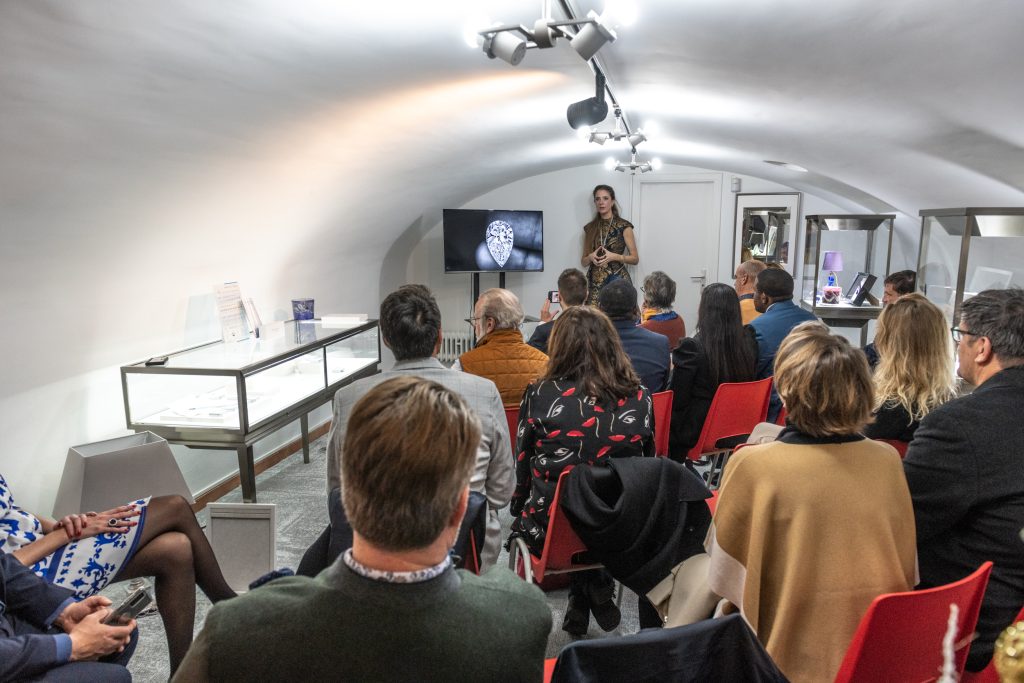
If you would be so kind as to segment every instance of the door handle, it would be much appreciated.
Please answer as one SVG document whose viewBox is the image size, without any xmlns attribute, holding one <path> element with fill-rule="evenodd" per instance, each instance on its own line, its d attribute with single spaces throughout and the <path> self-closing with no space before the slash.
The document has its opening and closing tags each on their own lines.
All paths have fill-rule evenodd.
<svg viewBox="0 0 1024 683">
<path fill-rule="evenodd" d="M 707 269 L 703 267 L 698 275 L 690 276 L 691 281 L 699 283 L 701 290 L 706 286 L 707 278 Z"/>
</svg>

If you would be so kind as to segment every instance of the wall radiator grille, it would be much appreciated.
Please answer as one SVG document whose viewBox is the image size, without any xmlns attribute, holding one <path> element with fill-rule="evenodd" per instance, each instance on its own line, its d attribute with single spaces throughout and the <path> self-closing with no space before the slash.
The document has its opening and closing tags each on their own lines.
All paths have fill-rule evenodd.
<svg viewBox="0 0 1024 683">
<path fill-rule="evenodd" d="M 441 347 L 438 358 L 441 362 L 447 366 L 451 366 L 462 354 L 472 349 L 474 342 L 473 334 L 471 332 L 462 330 L 458 331 L 447 330 L 443 330 Z"/>
</svg>

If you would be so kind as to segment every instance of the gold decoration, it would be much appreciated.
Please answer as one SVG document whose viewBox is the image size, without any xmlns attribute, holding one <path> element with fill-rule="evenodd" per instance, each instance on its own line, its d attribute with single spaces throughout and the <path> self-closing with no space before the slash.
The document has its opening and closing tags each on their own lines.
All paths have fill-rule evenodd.
<svg viewBox="0 0 1024 683">
<path fill-rule="evenodd" d="M 995 643 L 993 661 L 1001 683 L 1024 683 L 1024 620 L 1010 626 L 1000 634 Z"/>
</svg>

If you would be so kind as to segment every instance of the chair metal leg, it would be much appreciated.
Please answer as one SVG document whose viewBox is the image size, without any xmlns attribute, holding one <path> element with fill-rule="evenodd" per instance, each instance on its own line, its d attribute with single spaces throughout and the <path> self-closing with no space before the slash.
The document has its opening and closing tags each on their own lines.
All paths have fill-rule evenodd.
<svg viewBox="0 0 1024 683">
<path fill-rule="evenodd" d="M 520 537 L 516 537 L 510 545 L 509 554 L 509 569 L 529 583 L 533 583 L 534 579 L 533 575 L 529 549 L 524 540 Z"/>
</svg>

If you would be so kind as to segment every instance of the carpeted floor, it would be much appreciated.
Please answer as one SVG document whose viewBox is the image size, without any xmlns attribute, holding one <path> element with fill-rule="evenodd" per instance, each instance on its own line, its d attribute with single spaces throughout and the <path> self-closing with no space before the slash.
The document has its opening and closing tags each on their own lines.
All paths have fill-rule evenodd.
<svg viewBox="0 0 1024 683">
<path fill-rule="evenodd" d="M 326 438 L 321 438 L 312 444 L 310 465 L 303 464 L 300 453 L 291 456 L 256 478 L 259 503 L 273 503 L 277 505 L 277 567 L 296 567 L 304 551 L 324 529 L 327 523 L 325 480 L 326 476 Z M 129 668 L 136 682 L 147 683 L 166 681 L 169 675 L 166 643 L 160 617 L 155 613 L 139 619 L 140 641 Z M 553 618 L 553 628 L 548 642 L 547 657 L 555 657 L 561 649 L 574 639 L 560 629 L 567 598 L 567 589 L 561 589 L 546 593 Z M 603 633 L 592 619 L 587 639 L 638 632 L 637 597 L 626 589 L 621 604 L 623 616 L 621 625 L 609 634 Z M 198 590 L 196 632 L 200 629 L 210 604 Z M 125 595 L 127 583 L 111 585 L 104 593 L 116 603 Z M 240 489 L 236 489 L 223 498 L 220 502 L 242 502 Z M 507 568 L 508 556 L 504 550 L 497 564 Z M 507 530 L 511 520 L 506 510 L 503 515 L 503 526 Z M 206 511 L 199 513 L 200 522 L 206 524 Z"/>
</svg>

